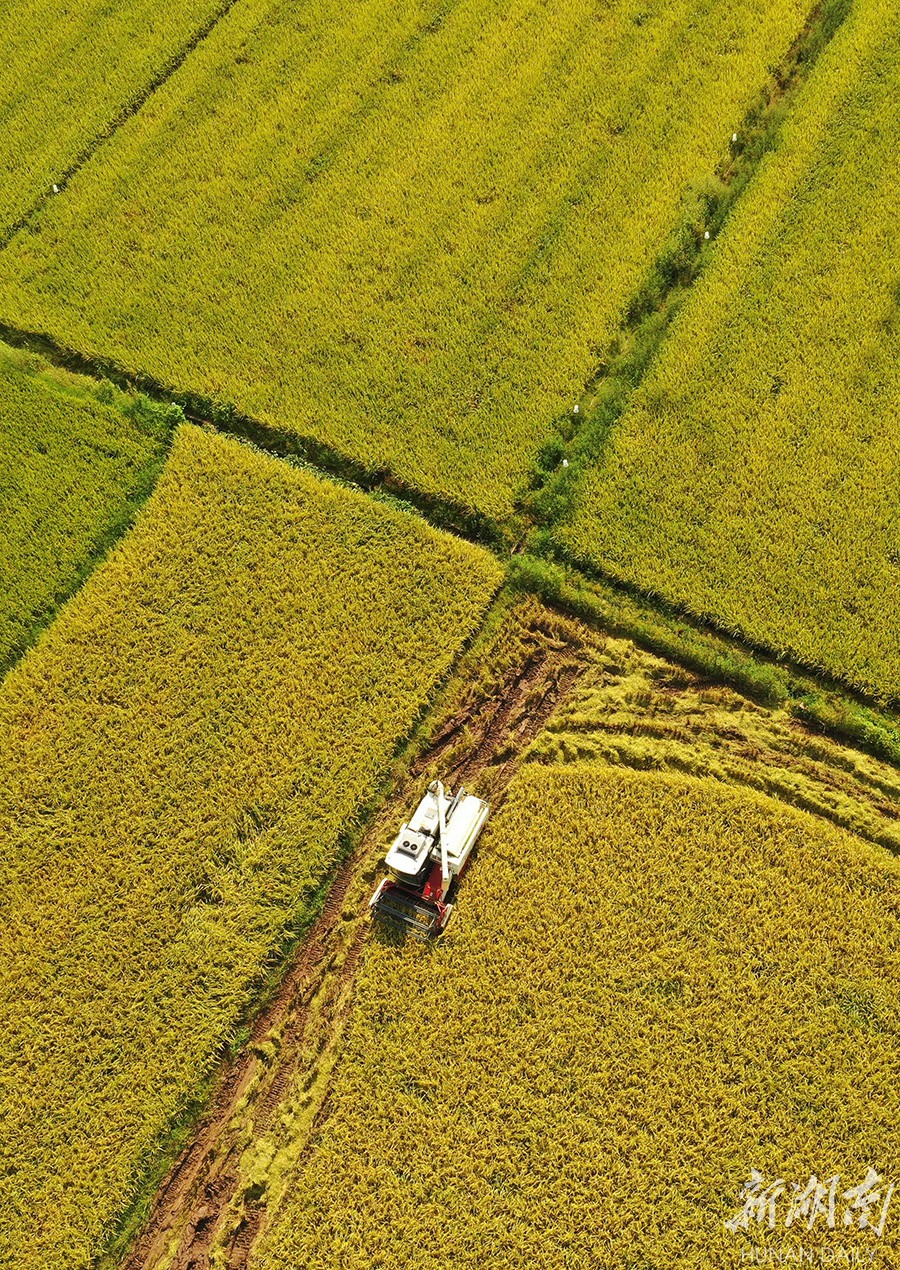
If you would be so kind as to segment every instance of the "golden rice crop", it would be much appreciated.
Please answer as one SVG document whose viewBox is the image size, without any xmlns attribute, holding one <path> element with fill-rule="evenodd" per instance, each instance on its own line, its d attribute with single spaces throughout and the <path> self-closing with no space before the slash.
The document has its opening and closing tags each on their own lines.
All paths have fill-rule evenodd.
<svg viewBox="0 0 900 1270">
<path fill-rule="evenodd" d="M 612 573 L 678 601 L 694 611 L 886 699 L 898 695 L 900 662 L 897 626 L 900 585 L 900 438 L 896 425 L 900 399 L 900 327 L 896 235 L 900 206 L 900 19 L 895 5 L 877 0 L 856 6 L 794 103 L 777 150 L 768 156 L 717 246 L 707 275 L 697 284 L 655 366 L 608 442 L 607 452 L 584 477 L 574 517 L 560 532 L 569 549 Z"/>
<path fill-rule="evenodd" d="M 133 529 L 4 682 L 0 697 L 0 999 L 0 1213 L 0 1264 L 46 1270 L 87 1266 L 138 1184 L 141 1170 L 210 1070 L 269 961 L 309 917 L 317 888 L 360 807 L 373 799 L 379 776 L 498 586 L 499 570 L 488 554 L 429 528 L 424 522 L 226 440 L 186 426 L 180 430 L 160 482 Z"/>
<path fill-rule="evenodd" d="M 167 429 L 162 412 L 109 390 L 110 404 L 98 399 L 94 386 L 70 376 L 57 377 L 31 358 L 0 346 L 0 600 L 0 670 L 12 662 L 51 615 L 55 604 L 72 591 L 98 550 L 127 526 L 139 500 L 150 488 L 161 466 Z"/>
<path fill-rule="evenodd" d="M 185 64 L 41 216 L 36 234 L 21 234 L 0 259 L 0 315 L 178 389 L 228 401 L 264 422 L 321 441 L 375 471 L 388 468 L 411 486 L 503 517 L 560 415 L 566 415 L 679 215 L 685 189 L 712 171 L 750 102 L 803 23 L 809 0 L 476 0 L 364 0 L 348 6 L 317 0 L 297 8 L 270 0 L 241 0 Z"/>
<path fill-rule="evenodd" d="M 103 0 L 76 0 L 61 5 L 58 0 L 0 0 L 0 237 L 79 160 L 169 66 L 221 6 L 222 0 L 183 0 L 173 7 L 158 0 L 118 0 L 113 6 Z"/>
<path fill-rule="evenodd" d="M 900 1104 L 896 1078 L 900 1049 L 900 866 L 892 856 L 760 795 L 672 775 L 627 773 L 578 764 L 561 769 L 529 766 L 517 777 L 462 890 L 456 924 L 433 952 L 368 940 L 348 1045 L 333 1088 L 331 1110 L 253 1258 L 257 1270 L 394 1270 L 459 1266 L 724 1270 L 756 1245 L 868 1248 L 875 1236 L 856 1227 L 784 1229 L 787 1202 L 778 1205 L 775 1231 L 753 1224 L 747 1234 L 725 1230 L 751 1168 L 788 1184 L 839 1175 L 842 1189 L 860 1183 L 870 1165 L 894 1181 Z M 900 1210 L 895 1202 L 879 1246 L 887 1255 L 900 1250 Z"/>
</svg>

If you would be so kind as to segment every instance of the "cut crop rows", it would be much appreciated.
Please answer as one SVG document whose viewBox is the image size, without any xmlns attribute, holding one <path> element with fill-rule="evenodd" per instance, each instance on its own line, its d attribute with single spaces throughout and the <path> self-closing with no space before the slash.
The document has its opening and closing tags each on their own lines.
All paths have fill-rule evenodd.
<svg viewBox="0 0 900 1270">
<path fill-rule="evenodd" d="M 327 1118 L 298 1166 L 295 1183 L 252 1255 L 253 1269 L 406 1270 L 444 1266 L 656 1268 L 725 1266 L 752 1245 L 780 1247 L 786 1231 L 754 1225 L 748 1237 L 725 1230 L 751 1167 L 773 1180 L 841 1176 L 842 1188 L 860 1183 L 870 1165 L 891 1172 L 900 1106 L 894 1074 L 899 1057 L 900 868 L 891 857 L 769 799 L 710 782 L 574 765 L 565 769 L 525 768 L 483 841 L 456 924 L 432 954 L 370 938 L 365 949 L 345 1057 L 335 1079 Z M 801 1238 L 807 1248 L 872 1248 L 873 1233 L 819 1223 Z M 879 1254 L 897 1255 L 896 1222 L 877 1245 Z"/>
</svg>

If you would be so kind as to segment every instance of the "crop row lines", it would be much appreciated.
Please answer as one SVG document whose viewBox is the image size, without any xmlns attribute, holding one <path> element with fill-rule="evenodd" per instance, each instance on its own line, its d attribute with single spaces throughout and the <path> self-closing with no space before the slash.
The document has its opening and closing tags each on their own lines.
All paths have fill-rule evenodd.
<svg viewBox="0 0 900 1270">
<path fill-rule="evenodd" d="M 781 64 L 773 68 L 710 186 L 700 192 L 656 262 L 647 281 L 629 303 L 613 345 L 584 388 L 577 414 L 559 424 L 560 434 L 544 448 L 527 492 L 513 515 L 501 520 L 446 494 L 426 492 L 396 475 L 389 465 L 371 467 L 321 439 L 264 423 L 227 402 L 193 391 L 175 391 L 151 375 L 104 356 L 88 356 L 54 338 L 0 322 L 0 337 L 14 346 L 37 350 L 53 363 L 180 406 L 189 418 L 238 436 L 262 450 L 307 467 L 321 475 L 406 504 L 435 526 L 487 547 L 504 560 L 526 549 L 531 555 L 574 567 L 606 586 L 646 598 L 646 594 L 571 557 L 553 531 L 567 515 L 579 472 L 597 453 L 663 344 L 670 322 L 709 259 L 719 231 L 767 151 L 774 145 L 792 97 L 844 20 L 849 0 L 824 0 L 814 8 Z M 70 176 L 177 70 L 236 2 L 227 0 L 183 49 L 71 167 Z M 773 651 L 710 623 L 708 629 L 724 634 L 763 658 Z M 669 618 L 689 620 L 671 606 L 661 606 Z M 803 667 L 821 679 L 818 667 Z M 703 630 L 704 623 L 689 619 Z"/>
<path fill-rule="evenodd" d="M 767 153 L 777 145 L 781 130 L 795 96 L 850 12 L 850 0 L 818 0 L 782 63 L 772 69 L 768 82 L 762 87 L 708 187 L 694 191 L 680 222 L 660 253 L 646 281 L 629 303 L 620 328 L 586 384 L 569 420 L 562 425 L 562 436 L 544 449 L 533 478 L 533 488 L 520 501 L 520 511 L 538 531 L 532 534 L 530 548 L 540 554 L 558 555 L 563 549 L 540 531 L 557 527 L 570 513 L 578 477 L 586 465 L 598 461 L 610 433 L 653 364 L 673 322 L 691 290 L 711 260 L 719 234 Z"/>
<path fill-rule="evenodd" d="M 582 560 L 567 559 L 565 551 L 543 528 L 530 532 L 524 520 L 516 520 L 514 530 L 460 504 L 407 486 L 388 471 L 374 472 L 319 441 L 278 430 L 199 395 L 174 392 L 145 375 L 132 375 L 110 360 L 90 357 L 62 346 L 46 335 L 23 331 L 0 321 L 0 341 L 39 354 L 52 364 L 100 381 L 108 380 L 127 391 L 139 390 L 155 401 L 179 406 L 192 421 L 221 433 L 236 436 L 262 452 L 308 470 L 322 480 L 347 486 L 413 511 L 434 527 L 490 550 L 509 570 L 512 589 L 539 596 L 546 605 L 598 627 L 626 636 L 647 651 L 659 653 L 688 668 L 731 687 L 763 705 L 782 705 L 824 734 L 900 766 L 900 721 L 895 712 L 870 700 L 864 693 L 816 668 L 782 657 L 736 633 L 703 621 L 663 599 Z"/>
<path fill-rule="evenodd" d="M 35 197 L 30 207 L 0 233 L 0 252 L 4 251 L 18 234 L 34 222 L 48 202 L 63 192 L 71 181 L 91 160 L 100 149 L 111 140 L 126 122 L 140 111 L 144 106 L 182 66 L 196 49 L 209 35 L 239 0 L 223 0 L 207 20 L 132 99 L 127 101 L 77 155 L 60 174 L 52 187 L 44 190 Z"/>
</svg>

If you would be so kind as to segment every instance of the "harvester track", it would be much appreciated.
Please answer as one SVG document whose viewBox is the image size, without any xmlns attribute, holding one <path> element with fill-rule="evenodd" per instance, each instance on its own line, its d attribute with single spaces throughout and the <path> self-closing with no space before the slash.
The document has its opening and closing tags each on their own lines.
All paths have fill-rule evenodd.
<svg viewBox="0 0 900 1270">
<path fill-rule="evenodd" d="M 764 707 L 705 676 L 558 614 L 530 598 L 507 610 L 487 644 L 469 651 L 410 751 L 390 797 L 336 873 L 322 909 L 271 998 L 257 1016 L 243 1051 L 222 1070 L 208 1109 L 156 1195 L 148 1221 L 123 1264 L 129 1270 L 250 1270 L 257 1237 L 288 1187 L 291 1174 L 305 1161 L 329 1112 L 332 1077 L 340 1061 L 341 1040 L 352 1007 L 357 967 L 365 939 L 367 902 L 384 848 L 401 818 L 436 774 L 455 786 L 462 783 L 497 807 L 522 761 L 560 763 L 580 760 L 682 771 L 754 787 L 898 851 L 897 780 L 895 767 L 816 733 L 786 710 Z"/>
<path fill-rule="evenodd" d="M 252 1250 L 270 1205 L 279 1199 L 278 1183 L 254 1169 L 254 1147 L 264 1138 L 275 1147 L 287 1138 L 304 1147 L 327 1114 L 331 1074 L 339 1059 L 340 1040 L 350 1012 L 356 970 L 365 937 L 367 905 L 376 867 L 392 830 L 419 792 L 426 775 L 439 771 L 455 784 L 462 780 L 499 803 L 524 750 L 587 665 L 586 630 L 563 618 L 550 630 L 543 625 L 547 611 L 532 602 L 508 617 L 517 633 L 519 656 L 475 692 L 464 668 L 449 692 L 436 732 L 409 764 L 408 773 L 337 872 L 322 911 L 288 967 L 274 996 L 257 1016 L 242 1052 L 223 1069 L 207 1110 L 158 1191 L 148 1219 L 124 1261 L 125 1270 L 205 1270 L 212 1266 L 246 1270 L 252 1265 Z"/>
</svg>

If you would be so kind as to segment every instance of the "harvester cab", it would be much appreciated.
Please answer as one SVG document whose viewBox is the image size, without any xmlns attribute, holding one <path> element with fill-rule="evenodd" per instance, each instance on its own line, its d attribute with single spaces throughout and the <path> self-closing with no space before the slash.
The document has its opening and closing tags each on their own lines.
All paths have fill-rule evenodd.
<svg viewBox="0 0 900 1270">
<path fill-rule="evenodd" d="M 464 869 L 490 810 L 487 803 L 460 788 L 455 795 L 448 794 L 441 782 L 436 780 L 430 784 L 410 820 L 403 824 L 384 860 L 390 873 L 378 886 L 370 901 L 373 916 L 418 938 L 427 939 L 437 936 L 445 929 L 453 910 L 450 894 L 456 880 Z"/>
</svg>

